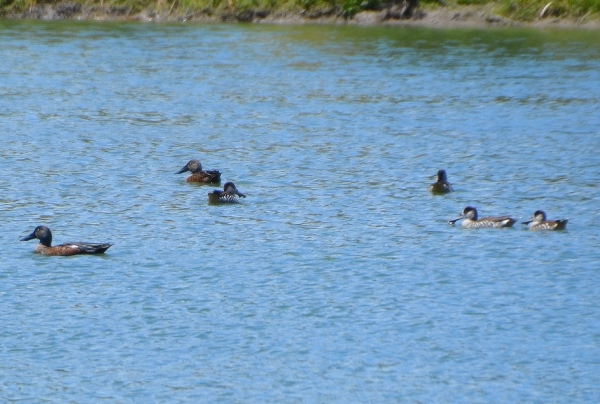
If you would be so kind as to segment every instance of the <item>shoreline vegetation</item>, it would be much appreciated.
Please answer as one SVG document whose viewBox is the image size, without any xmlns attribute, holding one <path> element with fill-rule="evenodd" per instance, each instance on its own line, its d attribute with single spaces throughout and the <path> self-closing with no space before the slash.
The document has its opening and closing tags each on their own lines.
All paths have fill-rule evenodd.
<svg viewBox="0 0 600 404">
<path fill-rule="evenodd" d="M 334 24 L 420 26 L 444 28 L 473 27 L 521 27 L 591 29 L 600 30 L 600 0 L 435 0 L 212 0 L 0 0 L 0 19 L 131 21 L 152 22 L 231 22 L 283 24 Z"/>
</svg>

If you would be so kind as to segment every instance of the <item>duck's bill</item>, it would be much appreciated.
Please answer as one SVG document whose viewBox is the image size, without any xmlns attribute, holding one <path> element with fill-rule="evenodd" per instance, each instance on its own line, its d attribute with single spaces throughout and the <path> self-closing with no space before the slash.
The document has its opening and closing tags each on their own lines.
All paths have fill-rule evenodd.
<svg viewBox="0 0 600 404">
<path fill-rule="evenodd" d="M 180 174 L 185 172 L 188 171 L 187 165 L 182 168 L 182 169 L 175 173 L 176 174 Z"/>
<path fill-rule="evenodd" d="M 524 225 L 528 225 L 534 220 L 530 220 L 528 221 L 524 221 L 520 224 Z"/>
<path fill-rule="evenodd" d="M 241 197 L 245 198 L 246 196 L 246 195 L 238 191 L 236 191 L 236 194 Z"/>
<path fill-rule="evenodd" d="M 31 234 L 21 239 L 20 241 L 28 241 L 32 239 L 36 238 L 35 233 L 36 232 L 32 232 Z"/>
<path fill-rule="evenodd" d="M 458 221 L 462 219 L 462 217 L 458 217 L 458 218 L 451 220 L 448 221 L 448 224 L 453 225 Z"/>
</svg>

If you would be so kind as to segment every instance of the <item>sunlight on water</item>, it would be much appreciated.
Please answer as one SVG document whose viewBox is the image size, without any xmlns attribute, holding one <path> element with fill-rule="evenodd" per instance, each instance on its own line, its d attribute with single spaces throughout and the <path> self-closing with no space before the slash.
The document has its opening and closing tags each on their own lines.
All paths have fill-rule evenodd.
<svg viewBox="0 0 600 404">
<path fill-rule="evenodd" d="M 4 248 L 0 274 L 3 328 L 0 334 L 0 396 L 5 400 L 202 402 L 449 402 L 594 402 L 600 399 L 597 367 L 600 315 L 598 308 L 600 128 L 600 46 L 593 32 L 504 30 L 442 30 L 307 26 L 178 25 L 0 22 L 0 126 L 5 139 L 0 148 L 0 182 Z M 200 159 L 205 169 L 218 169 L 247 196 L 238 206 L 207 205 L 207 193 L 218 187 L 189 184 L 177 172 L 191 157 Z M 77 240 L 115 243 L 104 256 L 48 257 L 31 254 L 36 242 L 18 242 L 41 223 L 53 229 L 54 244 Z M 447 225 L 469 204 L 477 207 L 481 216 L 510 215 L 520 219 L 513 229 L 471 231 Z M 520 224 L 541 208 L 553 219 L 569 218 L 567 232 L 529 232 Z M 439 168 L 445 168 L 456 192 L 432 197 L 426 190 Z"/>
</svg>

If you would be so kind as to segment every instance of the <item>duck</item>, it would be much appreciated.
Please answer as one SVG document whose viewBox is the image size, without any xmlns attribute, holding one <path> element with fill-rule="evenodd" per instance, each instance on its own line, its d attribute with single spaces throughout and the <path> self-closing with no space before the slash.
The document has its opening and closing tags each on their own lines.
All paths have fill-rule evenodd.
<svg viewBox="0 0 600 404">
<path fill-rule="evenodd" d="M 497 228 L 512 227 L 517 220 L 508 216 L 492 217 L 485 217 L 478 220 L 478 213 L 476 207 L 468 206 L 463 209 L 461 216 L 457 219 L 451 220 L 448 223 L 453 225 L 457 221 L 463 219 L 462 227 L 471 229 L 486 228 Z"/>
<path fill-rule="evenodd" d="M 529 230 L 533 231 L 544 230 L 565 230 L 569 219 L 551 220 L 547 220 L 546 213 L 542 210 L 537 210 L 533 215 L 531 220 L 523 222 L 522 221 L 522 225 L 528 225 Z"/>
<path fill-rule="evenodd" d="M 448 182 L 446 171 L 443 169 L 439 169 L 437 175 L 437 181 L 429 186 L 428 191 L 434 194 L 444 194 L 449 193 L 453 191 L 452 184 Z"/>
<path fill-rule="evenodd" d="M 201 162 L 195 159 L 191 159 L 181 170 L 174 174 L 180 174 L 189 170 L 192 173 L 186 178 L 186 182 L 203 183 L 216 183 L 220 182 L 221 177 L 221 173 L 216 170 L 211 170 L 203 171 Z"/>
<path fill-rule="evenodd" d="M 219 190 L 215 190 L 212 192 L 208 193 L 208 202 L 213 204 L 218 203 L 239 203 L 239 199 L 236 197 L 239 196 L 245 198 L 246 195 L 238 191 L 234 183 L 232 182 L 228 182 L 224 184 L 223 191 Z"/>
<path fill-rule="evenodd" d="M 34 249 L 35 253 L 51 256 L 67 256 L 83 254 L 102 254 L 114 244 L 108 243 L 98 243 L 78 242 L 68 243 L 52 246 L 52 232 L 47 226 L 37 226 L 31 234 L 21 239 L 21 241 L 27 241 L 33 239 L 39 239 L 39 242 Z"/>
</svg>

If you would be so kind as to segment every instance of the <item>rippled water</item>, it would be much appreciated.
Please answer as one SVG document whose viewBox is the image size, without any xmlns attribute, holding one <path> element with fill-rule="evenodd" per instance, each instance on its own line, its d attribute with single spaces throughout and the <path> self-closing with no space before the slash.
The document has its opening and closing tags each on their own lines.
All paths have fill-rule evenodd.
<svg viewBox="0 0 600 404">
<path fill-rule="evenodd" d="M 600 45 L 595 32 L 504 30 L 443 30 L 308 26 L 178 25 L 0 22 L 0 203 L 2 219 L 0 277 L 0 402 L 596 402 L 600 400 L 600 313 L 599 309 Z M 526 221 L 536 209 L 545 209 L 551 218 L 570 218 L 567 232 L 527 232 L 518 222 L 514 229 L 469 231 L 445 224 L 470 203 L 484 215 L 510 214 Z M 183 175 L 173 175 L 191 158 L 200 158 L 206 169 L 218 169 L 249 196 L 238 206 L 208 206 L 205 195 L 214 187 L 186 184 Z M 31 253 L 36 242 L 18 242 L 41 223 L 52 228 L 56 244 L 70 240 L 109 241 L 115 244 L 104 256 L 46 257 Z M 425 191 L 439 168 L 445 168 L 457 192 L 434 197 Z"/>
</svg>

